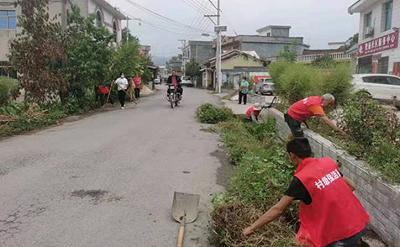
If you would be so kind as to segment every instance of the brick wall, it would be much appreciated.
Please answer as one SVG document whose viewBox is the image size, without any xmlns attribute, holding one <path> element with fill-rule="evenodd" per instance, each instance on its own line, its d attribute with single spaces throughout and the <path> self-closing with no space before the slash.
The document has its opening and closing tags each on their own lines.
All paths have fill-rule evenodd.
<svg viewBox="0 0 400 247">
<path fill-rule="evenodd" d="M 363 161 L 356 160 L 355 157 L 349 155 L 344 151 L 339 148 L 333 143 L 314 132 L 306 130 L 305 135 L 309 140 L 314 152 L 317 157 L 328 156 L 337 161 L 341 166 L 341 170 L 343 174 L 354 182 L 356 186 L 356 194 L 370 215 L 371 219 L 370 227 L 390 246 L 396 247 L 400 247 L 400 186 L 391 185 L 383 182 L 375 172 L 371 171 Z M 268 110 L 268 115 L 276 119 L 276 128 L 279 136 L 283 139 L 287 139 L 288 135 L 290 131 L 285 122 L 282 113 L 274 109 Z"/>
</svg>

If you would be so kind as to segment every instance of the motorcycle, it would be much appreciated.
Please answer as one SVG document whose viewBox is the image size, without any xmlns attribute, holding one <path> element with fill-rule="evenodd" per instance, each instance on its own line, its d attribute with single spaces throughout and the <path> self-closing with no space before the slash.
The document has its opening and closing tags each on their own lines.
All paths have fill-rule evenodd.
<svg viewBox="0 0 400 247">
<path fill-rule="evenodd" d="M 170 85 L 168 85 L 168 93 L 167 97 L 171 107 L 173 110 L 173 108 L 178 106 L 180 102 L 182 97 L 180 93 L 178 92 L 177 87 Z"/>
</svg>

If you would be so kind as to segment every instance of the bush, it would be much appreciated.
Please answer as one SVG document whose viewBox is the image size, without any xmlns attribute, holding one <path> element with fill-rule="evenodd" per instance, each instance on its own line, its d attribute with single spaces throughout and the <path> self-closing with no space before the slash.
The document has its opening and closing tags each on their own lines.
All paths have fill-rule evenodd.
<svg viewBox="0 0 400 247">
<path fill-rule="evenodd" d="M 281 84 L 279 89 L 278 94 L 291 104 L 309 96 L 313 95 L 318 92 L 317 86 L 321 80 L 320 74 L 317 70 L 313 69 L 309 66 L 301 64 L 291 64 L 290 66 L 279 78 Z"/>
<path fill-rule="evenodd" d="M 343 112 L 340 120 L 340 124 L 352 138 L 356 142 L 366 147 L 372 145 L 375 138 L 377 137 L 386 139 L 389 142 L 400 147 L 400 124 L 399 120 L 394 113 L 384 109 L 378 102 L 372 99 L 368 95 L 362 94 L 355 94 L 343 105 Z"/>
<path fill-rule="evenodd" d="M 332 93 L 335 97 L 337 102 L 342 103 L 347 100 L 351 93 L 352 86 L 351 82 L 352 78 L 352 69 L 350 65 L 346 63 L 342 64 L 335 65 L 329 72 L 325 73 L 322 77 L 322 84 L 317 92 L 319 91 L 319 94 L 322 95 L 326 93 Z"/>
<path fill-rule="evenodd" d="M 269 72 L 273 79 L 275 86 L 276 90 L 278 90 L 278 92 L 281 88 L 281 77 L 292 63 L 285 62 L 281 61 L 279 61 L 271 64 L 269 68 Z"/>
<path fill-rule="evenodd" d="M 327 93 L 331 93 L 337 98 L 338 102 L 342 102 L 349 96 L 351 89 L 351 75 L 352 73 L 350 65 L 346 63 L 338 64 L 334 63 L 327 68 L 323 69 L 319 67 L 308 65 L 283 62 L 275 62 L 270 67 L 270 72 L 275 84 L 277 93 L 282 99 L 290 104 L 312 95 L 322 95 Z"/>
<path fill-rule="evenodd" d="M 211 104 L 207 103 L 207 104 L 202 105 L 197 109 L 196 114 L 197 117 L 201 123 L 214 124 L 224 121 L 225 121 L 233 117 L 233 111 L 228 108 L 222 107 L 224 108 L 217 107 Z"/>
<path fill-rule="evenodd" d="M 341 117 L 340 124 L 348 133 L 351 139 L 346 145 L 347 149 L 350 153 L 359 157 L 367 161 L 369 165 L 379 171 L 389 181 L 400 183 L 400 122 L 395 113 L 385 109 L 375 101 L 365 94 L 355 94 L 343 107 L 343 112 Z"/>
<path fill-rule="evenodd" d="M 17 80 L 10 78 L 4 77 L 0 77 L 0 106 L 4 105 L 8 103 L 10 99 L 14 97 L 14 98 L 18 96 L 19 89 L 19 85 Z"/>
</svg>

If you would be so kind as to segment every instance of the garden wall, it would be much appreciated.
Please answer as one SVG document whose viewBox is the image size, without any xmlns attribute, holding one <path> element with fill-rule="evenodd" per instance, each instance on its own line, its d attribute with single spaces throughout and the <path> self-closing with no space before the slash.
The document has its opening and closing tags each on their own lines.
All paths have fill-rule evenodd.
<svg viewBox="0 0 400 247">
<path fill-rule="evenodd" d="M 370 227 L 390 246 L 396 247 L 400 247 L 400 186 L 388 184 L 382 181 L 378 174 L 370 169 L 366 163 L 355 158 L 328 140 L 313 131 L 306 130 L 305 135 L 309 140 L 316 157 L 326 156 L 330 157 L 338 162 L 344 175 L 353 181 L 356 186 L 356 194 L 370 215 L 371 219 Z M 284 120 L 283 113 L 275 109 L 270 109 L 267 114 L 276 119 L 276 126 L 278 134 L 282 139 L 287 139 L 288 135 L 290 131 Z"/>
</svg>

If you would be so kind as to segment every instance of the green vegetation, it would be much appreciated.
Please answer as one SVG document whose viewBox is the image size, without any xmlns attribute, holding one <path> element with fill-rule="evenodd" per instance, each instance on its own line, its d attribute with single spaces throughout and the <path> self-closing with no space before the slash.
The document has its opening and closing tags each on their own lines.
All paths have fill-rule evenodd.
<svg viewBox="0 0 400 247">
<path fill-rule="evenodd" d="M 217 242 L 223 246 L 244 246 L 248 247 L 263 246 L 274 246 L 278 247 L 295 246 L 294 233 L 293 227 L 297 220 L 297 210 L 293 207 L 287 211 L 284 217 L 272 223 L 248 238 L 242 237 L 242 230 L 253 222 L 280 199 L 290 182 L 294 169 L 290 164 L 284 146 L 275 135 L 275 122 L 271 119 L 260 125 L 245 123 L 237 119 L 232 119 L 217 125 L 230 156 L 237 166 L 230 180 L 226 193 L 215 196 L 213 201 L 215 208 L 212 214 L 214 228 L 217 235 Z"/>
<path fill-rule="evenodd" d="M 336 97 L 340 107 L 333 117 L 337 119 L 340 125 L 348 134 L 350 138 L 337 137 L 335 133 L 329 128 L 318 121 L 309 121 L 311 128 L 347 150 L 351 154 L 366 161 L 374 169 L 380 172 L 385 179 L 392 182 L 400 183 L 400 122 L 395 113 L 382 107 L 379 103 L 363 93 L 351 93 L 351 66 L 345 63 L 331 63 L 326 59 L 322 59 L 313 65 L 297 64 L 282 62 L 278 62 L 271 65 L 271 73 L 276 85 L 277 93 L 284 103 L 279 109 L 286 110 L 288 105 L 301 99 L 311 95 L 321 95 L 325 93 L 331 93 Z"/>
<path fill-rule="evenodd" d="M 224 121 L 225 121 L 233 117 L 233 113 L 230 109 L 223 107 L 217 107 L 211 104 L 207 103 L 208 104 L 204 104 L 197 108 L 196 115 L 198 119 L 201 123 L 214 124 Z"/>
<path fill-rule="evenodd" d="M 343 112 L 340 118 L 340 123 L 349 135 L 350 139 L 345 146 L 350 153 L 359 157 L 367 161 L 369 165 L 377 170 L 388 180 L 393 182 L 400 183 L 400 122 L 395 113 L 385 109 L 375 101 L 371 99 L 368 95 L 362 94 L 356 94 L 349 99 L 343 107 Z"/>
<path fill-rule="evenodd" d="M 347 98 L 351 91 L 351 75 L 352 73 L 350 65 L 346 63 L 332 64 L 327 68 L 323 69 L 319 67 L 304 64 L 283 62 L 281 61 L 272 64 L 270 67 L 270 72 L 274 81 L 277 90 L 277 94 L 285 101 L 290 104 L 311 95 L 322 95 L 326 93 L 331 93 L 336 97 L 338 102 L 341 103 Z"/>
<path fill-rule="evenodd" d="M 48 126 L 54 124 L 58 123 L 60 119 L 66 116 L 63 108 L 59 105 L 54 105 L 45 107 L 41 107 L 36 104 L 30 104 L 30 105 L 19 103 L 11 103 L 6 106 L 0 107 L 0 137 L 8 136 Z"/>
<path fill-rule="evenodd" d="M 10 78 L 4 77 L 0 77 L 0 106 L 5 105 L 10 102 L 11 99 L 17 97 L 19 93 L 19 85 L 17 80 Z"/>
<path fill-rule="evenodd" d="M 47 7 L 49 0 L 20 1 L 22 13 L 18 19 L 18 26 L 22 28 L 11 45 L 10 63 L 15 70 L 19 72 L 18 81 L 0 77 L 0 136 L 6 136 L 54 124 L 61 118 L 71 114 L 79 114 L 98 108 L 100 103 L 96 101 L 97 86 L 103 84 L 109 84 L 123 72 L 127 75 L 141 74 L 143 81 L 147 81 L 151 78 L 151 74 L 147 67 L 151 63 L 150 58 L 140 55 L 139 50 L 139 41 L 130 35 L 129 42 L 124 42 L 120 48 L 115 45 L 115 35 L 110 33 L 105 27 L 99 27 L 94 23 L 95 16 L 81 17 L 79 8 L 73 5 L 68 12 L 67 24 L 64 28 L 49 15 Z M 21 90 L 23 93 L 24 103 L 16 103 L 15 99 Z"/>
</svg>

